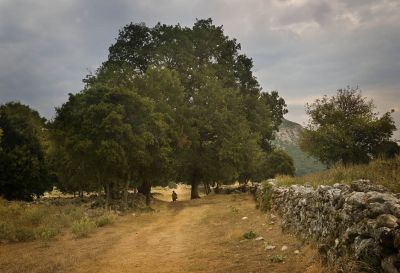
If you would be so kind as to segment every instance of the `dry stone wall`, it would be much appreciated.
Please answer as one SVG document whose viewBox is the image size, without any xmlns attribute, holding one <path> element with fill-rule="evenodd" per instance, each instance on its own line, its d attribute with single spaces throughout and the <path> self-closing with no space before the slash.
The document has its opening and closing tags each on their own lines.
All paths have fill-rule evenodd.
<svg viewBox="0 0 400 273">
<path fill-rule="evenodd" d="M 400 272 L 400 202 L 399 195 L 391 193 L 383 187 L 372 184 L 365 180 L 355 181 L 351 185 L 337 184 L 330 186 L 319 186 L 316 190 L 311 187 L 295 185 L 288 187 L 276 187 L 273 181 L 259 185 L 255 193 L 257 201 L 260 207 L 267 207 L 277 212 L 282 217 L 282 228 L 296 233 L 303 238 L 314 240 L 318 243 L 321 256 L 328 264 L 339 266 L 345 272 L 349 272 L 356 267 L 363 272 L 369 272 L 369 268 L 376 270 L 371 272 L 384 272 L 395 273 Z"/>
</svg>

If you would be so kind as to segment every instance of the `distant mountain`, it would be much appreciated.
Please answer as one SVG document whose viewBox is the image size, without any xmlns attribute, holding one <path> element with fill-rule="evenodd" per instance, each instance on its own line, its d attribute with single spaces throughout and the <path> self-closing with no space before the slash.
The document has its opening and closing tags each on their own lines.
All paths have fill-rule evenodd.
<svg viewBox="0 0 400 273">
<path fill-rule="evenodd" d="M 303 128 L 300 124 L 284 119 L 282 123 L 279 128 L 279 130 L 276 134 L 276 138 L 274 141 L 274 145 L 286 151 L 293 159 L 296 170 L 296 175 L 302 175 L 313 172 L 317 172 L 325 169 L 326 168 L 321 162 L 314 158 L 310 157 L 300 149 L 298 142 L 299 136 Z"/>
</svg>

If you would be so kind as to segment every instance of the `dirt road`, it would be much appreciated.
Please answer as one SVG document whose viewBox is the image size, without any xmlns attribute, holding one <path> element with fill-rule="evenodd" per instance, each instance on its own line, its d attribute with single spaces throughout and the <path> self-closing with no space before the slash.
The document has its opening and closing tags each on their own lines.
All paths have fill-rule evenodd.
<svg viewBox="0 0 400 273">
<path fill-rule="evenodd" d="M 122 217 L 121 221 L 113 226 L 101 228 L 86 239 L 73 239 L 69 233 L 46 244 L 39 242 L 0 245 L 0 272 L 44 272 L 119 273 L 128 272 L 147 273 L 172 272 L 177 273 L 182 272 L 245 272 L 249 273 L 264 272 L 316 273 L 321 271 L 316 252 L 311 246 L 304 245 L 292 236 L 282 233 L 278 223 L 272 224 L 266 215 L 255 209 L 252 197 L 246 194 L 234 195 L 215 195 L 192 201 L 182 201 L 183 197 L 182 193 L 178 203 L 172 203 L 158 200 L 154 206 L 156 212 L 152 213 L 132 214 Z M 260 241 L 243 239 L 243 233 L 252 231 L 265 239 Z M 274 245 L 275 249 L 265 251 L 265 245 Z M 286 246 L 287 250 L 282 252 L 282 246 Z M 283 258 L 283 262 L 278 262 L 279 258 Z M 297 249 L 300 254 L 294 254 Z M 161 199 L 166 197 L 160 195 Z"/>
</svg>

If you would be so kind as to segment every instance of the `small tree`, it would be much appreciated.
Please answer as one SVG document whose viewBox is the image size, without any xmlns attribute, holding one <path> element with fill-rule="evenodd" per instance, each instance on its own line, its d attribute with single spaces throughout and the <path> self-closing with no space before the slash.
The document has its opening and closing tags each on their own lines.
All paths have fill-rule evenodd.
<svg viewBox="0 0 400 273">
<path fill-rule="evenodd" d="M 300 147 L 309 154 L 319 159 L 328 165 L 340 162 L 345 165 L 352 164 L 366 163 L 377 154 L 382 144 L 388 142 L 396 127 L 389 111 L 381 116 L 374 111 L 375 107 L 372 100 L 369 101 L 364 98 L 360 90 L 348 87 L 345 89 L 339 89 L 336 95 L 330 98 L 325 96 L 321 99 L 317 99 L 314 103 L 306 105 L 306 112 L 310 117 L 309 124 L 300 136 Z"/>
</svg>

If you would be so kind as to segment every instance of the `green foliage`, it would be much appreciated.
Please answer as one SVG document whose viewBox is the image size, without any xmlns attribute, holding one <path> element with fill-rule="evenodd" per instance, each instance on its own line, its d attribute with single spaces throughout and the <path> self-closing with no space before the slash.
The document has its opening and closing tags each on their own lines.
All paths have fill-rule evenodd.
<svg viewBox="0 0 400 273">
<path fill-rule="evenodd" d="M 250 232 L 247 232 L 243 234 L 243 238 L 251 240 L 251 239 L 255 239 L 257 236 L 258 235 L 254 232 L 252 231 L 248 231 Z"/>
<path fill-rule="evenodd" d="M 168 155 L 170 151 L 166 134 L 167 125 L 164 116 L 156 112 L 153 100 L 139 95 L 135 89 L 116 88 L 100 84 L 89 87 L 76 95 L 70 95 L 69 101 L 57 110 L 57 114 L 52 126 L 53 139 L 57 144 L 54 153 L 55 162 L 59 162 L 57 170 L 62 183 L 61 189 L 67 185 L 73 190 L 79 189 L 88 191 L 94 188 L 104 187 L 108 198 L 133 178 L 137 180 L 156 176 L 163 172 L 168 161 Z M 62 154 L 63 158 L 57 159 L 57 154 Z"/>
<path fill-rule="evenodd" d="M 277 175 L 294 175 L 295 171 L 293 160 L 285 151 L 281 150 L 276 150 L 266 154 L 265 154 L 258 168 L 257 175 L 253 179 L 257 181 L 262 181 L 269 178 L 273 178 Z"/>
<path fill-rule="evenodd" d="M 59 227 L 47 226 L 45 226 L 37 230 L 35 237 L 43 241 L 48 241 L 58 235 L 61 231 Z"/>
<path fill-rule="evenodd" d="M 239 209 L 233 206 L 228 207 L 230 208 L 232 213 L 237 214 L 239 213 Z"/>
<path fill-rule="evenodd" d="M 389 140 L 396 128 L 390 112 L 385 113 L 380 117 L 374 111 L 374 106 L 372 101 L 366 101 L 358 89 L 352 89 L 348 87 L 347 89 L 340 89 L 334 97 L 329 98 L 326 96 L 321 99 L 317 99 L 313 104 L 307 104 L 307 113 L 310 117 L 310 121 L 308 126 L 303 132 L 301 136 L 300 143 L 301 148 L 309 154 L 319 159 L 327 165 L 331 165 L 335 163 L 340 162 L 346 165 L 350 164 L 367 163 L 373 156 L 378 154 L 380 146 Z"/>
<path fill-rule="evenodd" d="M 85 81 L 87 90 L 99 85 L 130 90 L 154 103 L 153 111 L 164 118 L 166 135 L 162 138 L 167 142 L 144 151 L 152 157 L 138 159 L 129 167 L 140 172 L 131 174 L 140 185 L 139 191 L 148 194 L 152 181 L 165 182 L 169 177 L 192 184 L 192 198 L 198 197 L 197 186 L 200 182 L 211 184 L 220 181 L 231 182 L 235 180 L 247 181 L 254 176 L 263 151 L 269 153 L 272 149 L 270 141 L 273 137 L 273 131 L 277 129 L 283 116 L 287 112 L 285 102 L 275 91 L 270 93 L 263 92 L 252 72 L 253 64 L 252 60 L 243 54 L 239 54 L 240 46 L 235 39 L 231 39 L 225 35 L 221 26 L 215 26 L 211 19 L 196 21 L 192 28 L 160 24 L 150 28 L 143 24 L 128 24 L 120 31 L 115 44 L 111 46 L 108 60 L 96 71 L 95 75 L 88 75 Z"/>
<path fill-rule="evenodd" d="M 349 184 L 353 181 L 361 179 L 367 179 L 374 183 L 383 185 L 392 191 L 396 193 L 400 192 L 400 156 L 397 156 L 392 159 L 377 159 L 373 160 L 367 164 L 351 165 L 344 166 L 339 164 L 332 166 L 332 168 L 316 173 L 309 174 L 299 177 L 278 176 L 277 179 L 278 184 L 282 186 L 289 186 L 295 184 L 307 184 L 316 187 L 320 185 L 332 185 L 336 183 L 345 183 Z"/>
<path fill-rule="evenodd" d="M 393 158 L 400 154 L 400 148 L 399 144 L 393 141 L 384 141 L 378 145 L 374 151 L 374 154 L 375 158 L 381 157 L 379 158 L 384 158 L 388 159 Z"/>
<path fill-rule="evenodd" d="M 270 260 L 274 263 L 280 263 L 284 261 L 285 259 L 285 257 L 281 255 L 275 255 L 273 256 L 272 256 Z"/>
<path fill-rule="evenodd" d="M 0 195 L 8 199 L 30 200 L 35 196 L 41 196 L 45 191 L 50 189 L 53 182 L 53 177 L 50 173 L 46 159 L 46 138 L 45 119 L 40 117 L 38 113 L 27 106 L 19 103 L 11 102 L 0 106 L 0 126 L 2 129 L 2 138 L 0 144 Z"/>
<path fill-rule="evenodd" d="M 253 73 L 253 60 L 240 53 L 240 43 L 224 34 L 222 26 L 215 26 L 210 18 L 196 21 L 192 28 L 187 27 L 158 24 L 152 28 L 139 24 L 129 24 L 120 31 L 115 44 L 110 47 L 109 58 L 99 68 L 94 75 L 87 75 L 85 88 L 77 94 L 70 94 L 67 102 L 57 109 L 55 119 L 45 128 L 45 120 L 28 107 L 17 103 L 10 103 L 0 106 L 0 194 L 9 199 L 22 199 L 29 200 L 49 189 L 55 181 L 60 191 L 72 193 L 105 189 L 108 205 L 111 198 L 124 196 L 126 201 L 128 187 L 136 187 L 150 199 L 150 186 L 156 184 L 166 185 L 170 180 L 187 182 L 192 185 L 192 198 L 198 197 L 197 189 L 198 183 L 210 184 L 223 181 L 228 183 L 238 180 L 242 182 L 255 178 L 260 172 L 260 162 L 264 163 L 262 177 L 269 177 L 279 173 L 293 174 L 292 163 L 288 156 L 279 151 L 273 152 L 271 141 L 287 110 L 285 102 L 276 91 L 263 92 Z M 31 215 L 38 220 L 40 226 L 42 219 L 37 215 Z"/>
<path fill-rule="evenodd" d="M 86 237 L 96 228 L 96 224 L 95 221 L 85 217 L 72 223 L 72 232 L 76 238 L 82 238 Z"/>
<path fill-rule="evenodd" d="M 271 201 L 273 192 L 272 191 L 272 185 L 268 182 L 263 182 L 262 185 L 263 192 L 262 196 L 263 196 L 262 202 L 262 206 L 260 209 L 264 211 L 269 210 L 271 207 Z"/>
</svg>

